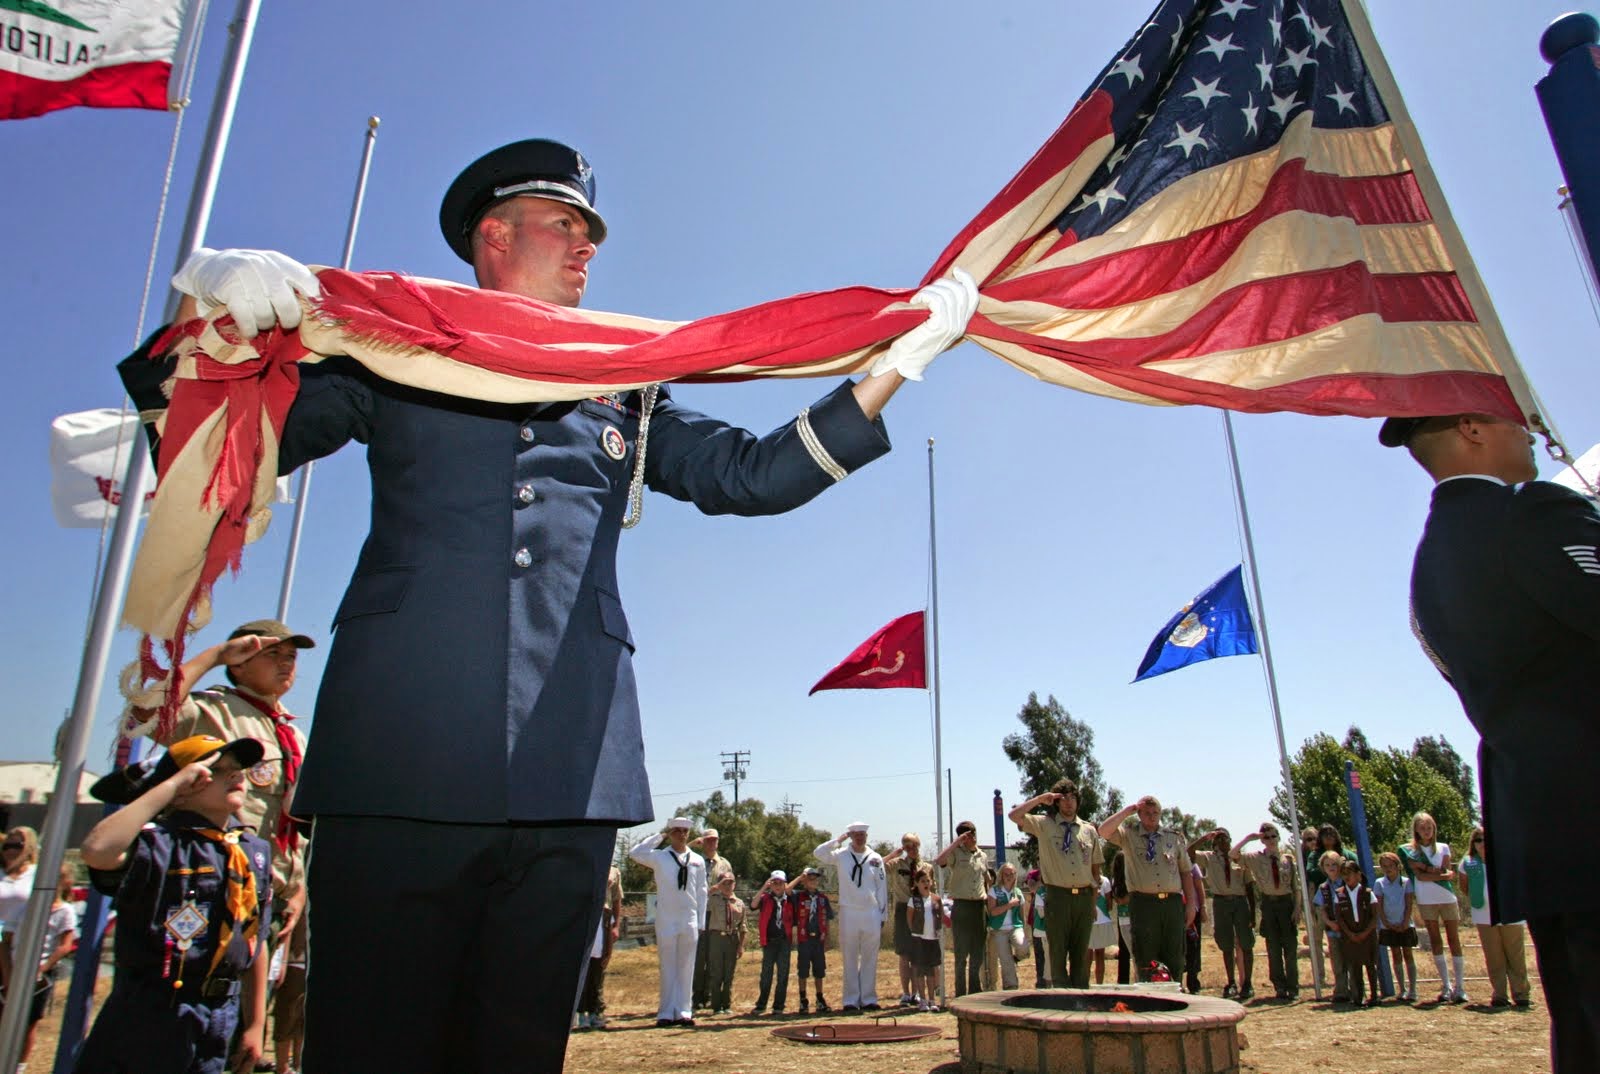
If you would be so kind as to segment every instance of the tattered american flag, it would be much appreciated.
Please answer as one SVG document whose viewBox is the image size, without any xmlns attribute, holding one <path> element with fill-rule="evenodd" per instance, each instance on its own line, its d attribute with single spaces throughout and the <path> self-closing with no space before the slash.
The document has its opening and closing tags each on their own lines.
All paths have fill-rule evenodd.
<svg viewBox="0 0 1600 1074">
<path fill-rule="evenodd" d="M 1038 379 L 1136 402 L 1379 417 L 1483 411 L 1526 420 L 1533 403 L 1424 159 L 1357 0 L 1166 0 L 1107 66 L 1054 135 L 939 257 L 926 281 L 962 266 L 980 281 L 982 298 L 966 337 Z M 387 379 L 449 394 L 505 402 L 553 402 L 628 390 L 659 381 L 831 375 L 862 371 L 888 342 L 926 317 L 903 290 L 856 287 L 786 299 L 685 324 L 550 306 L 530 299 L 402 276 L 323 271 L 324 294 L 296 333 L 275 332 L 241 345 L 224 314 L 182 327 L 170 406 L 162 418 L 158 495 L 131 582 L 124 618 L 180 656 L 184 632 L 203 624 L 211 584 L 263 527 L 276 466 L 276 441 L 298 384 L 298 363 L 346 353 Z"/>
</svg>

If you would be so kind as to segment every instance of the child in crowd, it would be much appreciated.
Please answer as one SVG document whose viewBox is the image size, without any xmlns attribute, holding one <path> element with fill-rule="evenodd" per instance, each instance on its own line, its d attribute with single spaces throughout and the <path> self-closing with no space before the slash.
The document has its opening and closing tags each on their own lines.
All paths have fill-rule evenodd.
<svg viewBox="0 0 1600 1074">
<path fill-rule="evenodd" d="M 1046 894 L 1040 871 L 1034 868 L 1027 875 L 1023 884 L 1025 896 L 1025 922 L 1031 936 L 1031 943 L 1035 964 L 1035 987 L 1040 989 L 1051 987 L 1049 964 L 1048 937 L 1046 927 Z"/>
<path fill-rule="evenodd" d="M 1379 856 L 1379 865 L 1383 874 L 1373 885 L 1378 902 L 1379 927 L 1378 942 L 1380 946 L 1389 949 L 1398 999 L 1412 1002 L 1416 1000 L 1417 970 L 1413 951 L 1417 944 L 1416 929 L 1411 923 L 1414 900 L 1412 881 L 1402 875 L 1400 858 L 1395 852 L 1385 852 Z"/>
<path fill-rule="evenodd" d="M 14 991 L 29 1001 L 29 1009 L 26 1035 L 19 1057 L 19 1074 L 24 1068 L 35 1041 L 38 1024 L 53 1004 L 56 969 L 60 961 L 72 953 L 76 936 L 76 916 L 70 903 L 74 884 L 71 866 L 63 865 L 60 870 L 57 891 L 46 926 L 37 977 L 30 986 L 23 983 L 20 965 L 15 968 Z M 14 988 L 9 984 L 4 993 L 8 996 Z M 0 1011 L 4 1010 L 4 999 L 0 997 Z"/>
<path fill-rule="evenodd" d="M 116 770 L 90 788 L 95 798 L 126 807 L 102 819 L 83 840 L 81 852 L 96 888 L 117 898 L 114 985 L 79 1055 L 75 1074 L 114 1074 L 125 1071 L 160 1071 L 172 1074 L 221 1074 L 226 1069 L 253 1069 L 263 1050 L 268 968 L 262 924 L 271 920 L 272 844 L 239 824 L 233 815 L 244 805 L 246 772 L 261 761 L 265 749 L 260 741 L 195 735 L 172 743 L 162 757 Z M 241 985 L 245 994 L 243 1031 L 231 1062 L 229 1044 L 241 1019 Z"/>
<path fill-rule="evenodd" d="M 1502 923 L 1495 922 L 1489 895 L 1485 829 L 1478 827 L 1471 832 L 1468 852 L 1461 860 L 1460 871 L 1466 879 L 1471 917 L 1478 931 L 1492 989 L 1490 1007 L 1507 1007 L 1513 1002 L 1522 1009 L 1531 1006 L 1530 985 L 1526 967 L 1524 922 Z"/>
<path fill-rule="evenodd" d="M 808 973 L 814 979 L 817 1011 L 826 1013 L 831 1009 L 823 994 L 823 980 L 826 972 L 825 951 L 829 920 L 835 916 L 829 897 L 818 889 L 822 871 L 815 867 L 807 867 L 801 877 L 802 889 L 791 895 L 794 905 L 794 925 L 797 938 L 799 1001 L 799 1011 L 803 1014 L 810 1011 L 807 989 Z"/>
<path fill-rule="evenodd" d="M 757 916 L 758 939 L 762 952 L 758 1000 L 751 1013 L 758 1016 L 766 1013 L 769 996 L 773 996 L 773 1014 L 782 1014 L 785 1008 L 790 970 L 790 951 L 796 936 L 794 925 L 794 904 L 789 897 L 791 885 L 784 870 L 774 870 L 753 901 L 752 906 Z M 775 974 L 777 988 L 773 992 Z"/>
<path fill-rule="evenodd" d="M 1347 979 L 1346 993 L 1352 1005 L 1361 1005 L 1363 993 L 1363 973 L 1367 982 L 1367 1007 L 1379 1005 L 1376 935 L 1378 920 L 1374 905 L 1374 896 L 1366 884 L 1360 865 L 1353 861 L 1344 861 L 1341 868 L 1344 886 L 1335 909 L 1341 936 L 1341 951 Z"/>
<path fill-rule="evenodd" d="M 1095 984 L 1103 984 L 1105 976 L 1106 951 L 1117 943 L 1118 932 L 1117 925 L 1110 912 L 1112 908 L 1110 900 L 1113 885 L 1110 877 L 1102 874 L 1096 900 L 1096 918 L 1092 927 L 1089 946 L 1093 961 Z"/>
<path fill-rule="evenodd" d="M 1399 854 L 1414 882 L 1415 899 L 1429 936 L 1430 947 L 1442 986 L 1436 1002 L 1467 1003 L 1468 999 L 1464 986 L 1465 960 L 1459 934 L 1459 908 L 1453 882 L 1456 876 L 1450 846 L 1437 840 L 1437 826 L 1430 814 L 1418 812 L 1413 818 L 1411 842 L 1398 847 Z M 1451 987 L 1440 935 L 1441 923 L 1448 942 L 1456 984 Z"/>
<path fill-rule="evenodd" d="M 1324 879 L 1319 883 L 1312 901 L 1321 922 L 1327 939 L 1328 957 L 1332 967 L 1333 989 L 1332 1002 L 1337 1003 L 1348 1000 L 1347 979 L 1343 958 L 1342 940 L 1337 915 L 1342 883 L 1342 867 L 1345 859 L 1341 851 L 1329 850 L 1320 855 L 1318 864 Z"/>
<path fill-rule="evenodd" d="M 907 920 L 914 943 L 912 959 L 914 989 L 923 998 L 919 1001 L 918 1010 L 935 1012 L 940 1009 L 935 1001 L 937 994 L 937 977 L 942 965 L 943 958 L 940 940 L 942 931 L 949 923 L 949 917 L 940 900 L 932 894 L 933 879 L 929 872 L 920 872 L 915 876 L 913 894 L 907 905 Z"/>
<path fill-rule="evenodd" d="M 1112 884 L 1110 900 L 1115 907 L 1118 932 L 1118 984 L 1129 984 L 1131 980 L 1131 954 L 1133 946 L 1130 908 L 1130 894 L 1126 881 L 1126 866 L 1123 853 L 1119 850 L 1112 860 L 1110 871 Z"/>
<path fill-rule="evenodd" d="M 1016 961 L 1026 954 L 1026 942 L 1022 919 L 1022 896 L 1016 885 L 1016 868 L 1010 862 L 1000 867 L 997 880 L 987 893 L 988 926 L 991 949 L 997 961 L 1001 986 L 1005 990 L 1015 990 L 1018 986 Z"/>
</svg>

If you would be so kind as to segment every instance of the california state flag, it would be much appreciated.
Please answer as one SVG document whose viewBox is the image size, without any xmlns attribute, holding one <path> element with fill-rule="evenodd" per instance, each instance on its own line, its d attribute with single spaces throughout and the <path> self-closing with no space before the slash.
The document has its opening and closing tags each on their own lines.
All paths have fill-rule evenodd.
<svg viewBox="0 0 1600 1074">
<path fill-rule="evenodd" d="M 7 0 L 0 0 L 0 119 L 28 117 L 71 106 L 167 109 L 167 86 L 187 0 Z"/>
</svg>

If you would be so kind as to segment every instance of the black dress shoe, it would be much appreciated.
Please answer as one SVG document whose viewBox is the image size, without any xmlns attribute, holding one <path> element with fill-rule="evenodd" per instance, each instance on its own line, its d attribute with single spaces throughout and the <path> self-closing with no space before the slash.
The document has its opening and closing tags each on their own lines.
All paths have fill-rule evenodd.
<svg viewBox="0 0 1600 1074">
<path fill-rule="evenodd" d="M 1252 985 L 1246 984 L 1238 991 L 1237 996 L 1238 1001 L 1243 1002 L 1253 998 L 1255 994 Z"/>
<path fill-rule="evenodd" d="M 662 1019 L 658 1018 L 656 1022 L 656 1028 L 672 1028 L 676 1023 L 670 1019 Z"/>
<path fill-rule="evenodd" d="M 1221 992 L 1221 998 L 1234 998 L 1237 993 L 1236 985 L 1232 982 L 1227 982 Z"/>
<path fill-rule="evenodd" d="M 851 1004 L 845 1004 L 842 1009 L 844 1013 L 858 1012 L 860 1009 L 857 1005 Z"/>
<path fill-rule="evenodd" d="M 880 1004 L 874 1002 L 867 1004 L 862 1007 L 862 1010 L 871 1012 L 875 1012 L 881 1010 Z"/>
<path fill-rule="evenodd" d="M 675 1023 L 677 1026 L 691 1028 L 695 1026 L 695 1021 L 692 1017 L 677 1019 Z"/>
</svg>

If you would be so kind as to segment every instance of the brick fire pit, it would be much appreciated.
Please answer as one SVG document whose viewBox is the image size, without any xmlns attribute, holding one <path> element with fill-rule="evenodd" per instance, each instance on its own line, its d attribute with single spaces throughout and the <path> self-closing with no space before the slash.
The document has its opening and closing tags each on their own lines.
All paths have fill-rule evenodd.
<svg viewBox="0 0 1600 1074">
<path fill-rule="evenodd" d="M 1136 989 L 1098 991 L 1054 990 L 978 993 L 955 999 L 950 1008 L 957 1017 L 962 1074 L 1236 1074 L 1240 1063 L 1237 1025 L 1247 1013 L 1240 1004 L 1218 998 Z"/>
</svg>

